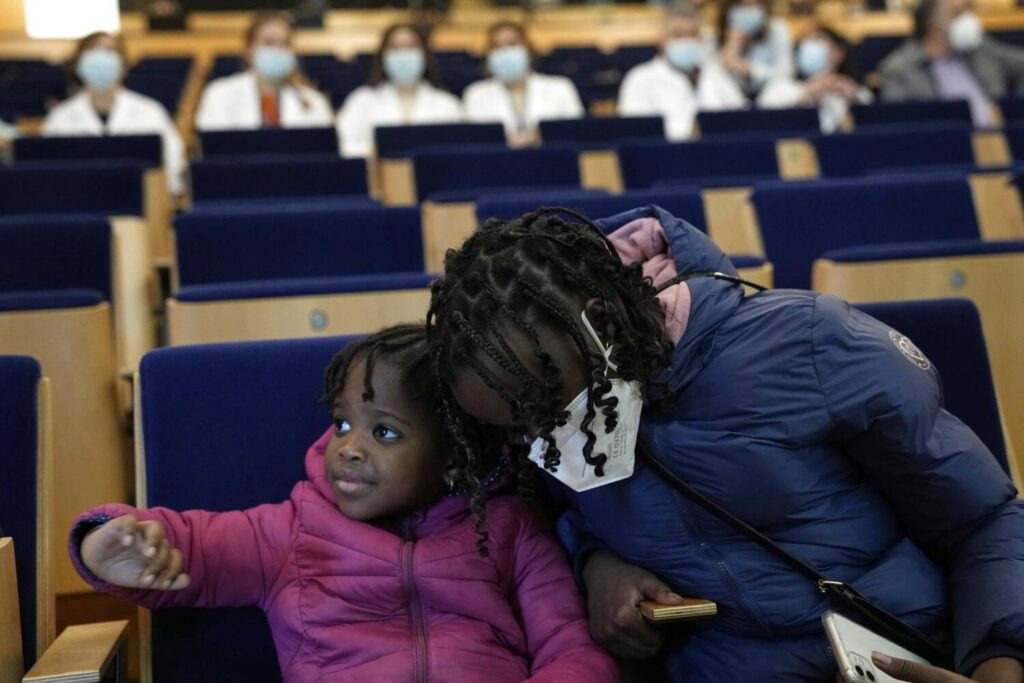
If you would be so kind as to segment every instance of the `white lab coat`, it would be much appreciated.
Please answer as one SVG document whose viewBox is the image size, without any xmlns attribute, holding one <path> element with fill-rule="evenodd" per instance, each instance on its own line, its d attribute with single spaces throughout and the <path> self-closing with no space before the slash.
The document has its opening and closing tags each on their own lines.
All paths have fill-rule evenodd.
<svg viewBox="0 0 1024 683">
<path fill-rule="evenodd" d="M 197 108 L 195 119 L 196 128 L 201 131 L 224 130 L 253 130 L 262 127 L 261 101 L 257 76 L 251 71 L 246 71 L 211 81 L 204 89 Z M 311 87 L 285 85 L 280 89 L 279 108 L 281 127 L 288 128 L 326 127 L 332 125 L 334 114 L 330 102 L 324 95 Z"/>
<path fill-rule="evenodd" d="M 52 108 L 43 122 L 41 131 L 44 136 L 86 136 L 159 134 L 162 140 L 164 164 L 168 188 L 172 194 L 181 194 L 184 189 L 187 161 L 184 143 L 171 117 L 160 103 L 153 99 L 123 88 L 115 91 L 112 107 L 105 124 L 91 102 L 88 92 L 84 90 Z"/>
<path fill-rule="evenodd" d="M 759 89 L 770 80 L 778 78 L 791 78 L 795 75 L 794 62 L 794 51 L 791 33 L 787 22 L 780 18 L 771 18 L 766 28 L 764 36 L 761 40 L 750 45 L 746 54 L 750 70 L 750 79 L 755 89 Z"/>
<path fill-rule="evenodd" d="M 620 87 L 618 101 L 618 115 L 623 116 L 649 116 L 660 115 L 664 118 L 666 137 L 673 141 L 685 140 L 693 135 L 697 111 L 716 111 L 746 108 L 750 104 L 735 81 L 716 58 L 708 58 L 701 67 L 695 88 L 688 75 L 673 67 L 664 57 L 659 55 L 652 60 L 634 67 L 625 76 Z"/>
<path fill-rule="evenodd" d="M 757 99 L 758 107 L 767 109 L 796 107 L 807 85 L 807 81 L 800 81 L 790 78 L 778 78 L 768 82 L 762 90 Z M 823 133 L 832 133 L 839 129 L 847 115 L 849 108 L 849 104 L 846 99 L 837 95 L 830 94 L 823 96 L 818 106 L 820 127 Z M 873 95 L 869 89 L 862 87 L 857 91 L 857 103 L 868 104 L 873 101 Z"/>
<path fill-rule="evenodd" d="M 526 77 L 524 121 L 518 120 L 508 86 L 497 79 L 491 78 L 473 83 L 464 91 L 463 100 L 467 120 L 478 122 L 499 122 L 503 124 L 507 133 L 532 131 L 543 120 L 582 118 L 585 113 L 580 97 L 572 81 L 566 77 L 541 74 L 532 72 Z"/>
<path fill-rule="evenodd" d="M 411 110 L 407 115 L 403 109 L 397 88 L 388 81 L 375 86 L 363 86 L 352 92 L 346 99 L 337 117 L 337 128 L 343 157 L 365 157 L 370 155 L 374 148 L 374 130 L 378 126 L 454 123 L 463 120 L 462 108 L 457 97 L 426 82 L 420 82 L 416 89 Z"/>
</svg>

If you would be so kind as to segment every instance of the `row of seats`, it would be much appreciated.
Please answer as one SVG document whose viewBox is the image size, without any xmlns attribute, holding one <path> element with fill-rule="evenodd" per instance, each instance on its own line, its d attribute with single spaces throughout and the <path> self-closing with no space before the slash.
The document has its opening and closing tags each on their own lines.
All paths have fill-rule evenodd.
<svg viewBox="0 0 1024 683">
<path fill-rule="evenodd" d="M 137 504 L 181 509 L 232 510 L 281 501 L 303 475 L 301 453 L 322 431 L 329 417 L 319 402 L 323 368 L 349 338 L 327 337 L 318 339 L 195 346 L 156 350 L 144 357 L 138 379 Z M 0 478 L 0 525 L 15 541 L 25 665 L 30 665 L 53 637 L 53 604 L 42 562 L 32 561 L 51 552 L 46 511 L 52 504 L 46 443 L 48 436 L 47 383 L 34 359 L 0 355 L 0 452 L 12 477 Z M 258 609 L 251 608 L 175 609 L 143 614 L 146 659 L 142 665 L 156 683 L 175 683 L 198 680 L 228 683 L 278 681 L 280 676 L 267 623 Z M 978 310 L 964 298 L 860 305 L 863 310 L 910 337 L 943 373 L 947 406 L 974 430 L 1007 471 L 1011 471 Z M 247 434 L 247 448 L 236 448 L 239 433 Z"/>
</svg>

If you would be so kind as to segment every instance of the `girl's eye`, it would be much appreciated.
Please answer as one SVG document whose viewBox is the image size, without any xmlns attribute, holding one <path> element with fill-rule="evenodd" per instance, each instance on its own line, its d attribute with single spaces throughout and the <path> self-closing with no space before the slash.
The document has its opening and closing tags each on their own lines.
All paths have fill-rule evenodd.
<svg viewBox="0 0 1024 683">
<path fill-rule="evenodd" d="M 347 420 L 339 417 L 333 420 L 334 424 L 335 432 L 339 434 L 344 434 L 348 432 L 351 428 Z"/>
<path fill-rule="evenodd" d="M 387 441 L 392 441 L 400 438 L 399 433 L 393 429 L 383 425 L 378 425 L 374 430 L 374 436 L 379 439 Z"/>
</svg>

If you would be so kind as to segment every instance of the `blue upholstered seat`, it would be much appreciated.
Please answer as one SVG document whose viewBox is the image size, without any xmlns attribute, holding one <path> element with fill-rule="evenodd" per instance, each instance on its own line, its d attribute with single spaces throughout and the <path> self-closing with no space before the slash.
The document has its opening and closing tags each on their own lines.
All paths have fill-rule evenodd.
<svg viewBox="0 0 1024 683">
<path fill-rule="evenodd" d="M 731 136 L 718 139 L 679 143 L 641 144 L 630 144 L 619 147 L 618 153 L 624 186 L 629 189 L 650 187 L 659 182 L 700 183 L 716 177 L 744 177 L 778 178 L 778 167 L 774 140 L 761 136 L 749 137 Z"/>
<path fill-rule="evenodd" d="M 1018 122 L 1008 123 L 1004 128 L 1004 134 L 1010 150 L 1012 158 L 1018 162 L 1024 161 L 1024 118 Z M 1024 109 L 1024 104 L 1021 108 Z"/>
<path fill-rule="evenodd" d="M 0 167 L 0 216 L 19 214 L 90 213 L 108 215 L 143 215 L 143 166 L 137 161 L 22 162 L 9 167 Z"/>
<path fill-rule="evenodd" d="M 413 155 L 417 193 L 420 199 L 431 199 L 439 193 L 471 190 L 473 195 L 510 188 L 524 188 L 579 187 L 580 180 L 578 154 L 574 149 L 552 148 L 515 150 L 479 149 L 419 152 Z M 447 201 L 463 201 L 462 195 L 457 198 L 446 198 Z"/>
<path fill-rule="evenodd" d="M 963 175 L 950 173 L 911 177 L 898 177 L 762 183 L 755 186 L 752 199 L 755 206 L 767 257 L 774 264 L 776 287 L 809 288 L 812 262 L 831 250 L 879 244 L 936 240 L 969 240 L 971 244 L 979 239 L 979 231 L 970 189 Z"/>
<path fill-rule="evenodd" d="M 543 206 L 558 206 L 577 210 L 594 219 L 614 215 L 643 205 L 652 204 L 660 206 L 676 216 L 684 219 L 700 229 L 706 231 L 706 220 L 702 196 L 698 190 L 657 188 L 646 190 L 633 190 L 617 195 L 591 191 L 580 191 L 573 193 L 542 192 L 507 195 L 486 195 L 478 198 L 476 208 L 478 220 L 482 221 L 492 217 L 507 219 L 514 218 Z"/>
<path fill-rule="evenodd" d="M 368 191 L 366 162 L 361 159 L 342 159 L 335 153 L 319 155 L 218 157 L 194 162 L 191 167 L 192 200 L 197 204 L 208 201 L 289 197 L 366 196 Z"/>
<path fill-rule="evenodd" d="M 13 296 L 7 301 L 13 311 L 14 294 L 19 294 L 23 303 L 27 292 L 48 290 L 47 295 L 42 295 L 38 303 L 51 302 L 43 307 L 51 307 L 57 290 L 79 290 L 88 290 L 101 299 L 110 300 L 112 283 L 111 258 L 111 228 L 106 218 L 85 216 L 0 218 L 0 293 Z M 62 296 L 73 296 L 67 292 Z"/>
<path fill-rule="evenodd" d="M 233 510 L 286 500 L 294 484 L 304 477 L 303 460 L 307 448 L 331 424 L 327 407 L 318 404 L 322 391 L 322 375 L 330 359 L 348 340 L 336 337 L 292 341 L 205 345 L 160 349 L 145 356 L 140 366 L 141 428 L 145 446 L 146 504 L 180 509 Z M 155 683 L 189 683 L 206 680 L 221 683 L 271 683 L 281 679 L 267 622 L 256 607 L 223 609 L 172 609 L 152 613 L 153 667 Z"/>
<path fill-rule="evenodd" d="M 702 136 L 729 134 L 747 134 L 756 133 L 783 136 L 814 134 L 819 131 L 819 115 L 817 109 L 812 107 L 799 107 L 801 108 L 703 111 L 697 113 L 697 122 Z"/>
<path fill-rule="evenodd" d="M 915 125 L 903 127 L 898 126 L 841 134 L 817 136 L 811 139 L 816 151 L 821 172 L 826 176 L 854 176 L 885 168 L 940 167 L 972 168 L 975 164 L 970 128 L 954 125 L 925 126 Z"/>
<path fill-rule="evenodd" d="M 858 130 L 868 127 L 913 124 L 958 124 L 967 128 L 971 127 L 972 119 L 969 105 L 966 100 L 953 100 L 949 101 L 935 100 L 936 101 L 856 104 L 851 107 L 850 113 Z"/>
<path fill-rule="evenodd" d="M 35 661 L 36 649 L 35 635 L 37 631 L 36 596 L 37 587 L 36 560 L 37 545 L 45 531 L 37 528 L 37 510 L 40 503 L 37 497 L 38 455 L 38 389 L 41 372 L 40 364 L 33 357 L 0 355 L 0 530 L 0 536 L 13 536 L 15 547 L 23 654 L 26 667 Z"/>
<path fill-rule="evenodd" d="M 664 141 L 664 122 L 662 116 L 652 117 L 590 117 L 582 119 L 564 119 L 546 120 L 539 123 L 541 137 L 545 144 L 558 143 L 570 143 L 583 148 L 604 149 L 625 141 L 650 139 L 657 141 Z"/>
<path fill-rule="evenodd" d="M 467 145 L 479 146 L 484 145 L 492 145 L 498 148 L 504 148 L 506 139 L 503 126 L 499 123 L 451 123 L 396 126 L 380 126 L 375 129 L 375 148 L 378 158 L 399 159 L 411 157 L 415 152 L 430 148 L 453 147 Z"/>
<path fill-rule="evenodd" d="M 332 126 L 323 128 L 290 128 L 230 131 L 207 131 L 199 133 L 203 157 L 281 154 L 285 155 L 308 154 L 337 154 L 339 148 L 336 131 Z"/>
<path fill-rule="evenodd" d="M 1004 123 L 1008 125 L 1012 123 L 1016 123 L 1024 121 L 1024 97 L 1020 96 L 1014 96 L 1000 101 L 999 105 Z"/>
<path fill-rule="evenodd" d="M 858 308 L 909 337 L 940 372 L 943 382 L 943 394 L 946 408 L 969 426 L 994 455 L 1005 471 L 1009 472 L 1005 441 L 1000 422 L 995 390 L 979 313 L 974 303 L 967 299 L 936 299 L 924 301 L 902 301 L 885 303 L 857 304 Z"/>
<path fill-rule="evenodd" d="M 163 151 L 161 137 L 154 135 L 47 137 L 22 137 L 14 140 L 13 155 L 17 162 L 28 161 L 95 160 L 106 160 L 121 159 L 139 162 L 148 168 L 159 167 L 163 162 Z"/>
<path fill-rule="evenodd" d="M 329 277 L 299 277 L 255 280 L 251 281 L 217 283 L 180 287 L 175 297 L 178 301 L 191 302 L 226 300 L 257 299 L 273 297 L 302 296 L 325 294 L 342 294 L 360 292 L 377 292 L 426 288 L 437 276 L 422 272 L 400 272 L 375 274 Z M 0 311 L 4 301 L 0 296 Z"/>
<path fill-rule="evenodd" d="M 423 247 L 418 209 L 412 208 L 363 208 L 335 209 L 315 207 L 308 208 L 292 207 L 287 210 L 210 214 L 198 213 L 181 216 L 175 222 L 179 282 L 182 286 L 290 278 L 311 278 L 423 271 Z"/>
</svg>

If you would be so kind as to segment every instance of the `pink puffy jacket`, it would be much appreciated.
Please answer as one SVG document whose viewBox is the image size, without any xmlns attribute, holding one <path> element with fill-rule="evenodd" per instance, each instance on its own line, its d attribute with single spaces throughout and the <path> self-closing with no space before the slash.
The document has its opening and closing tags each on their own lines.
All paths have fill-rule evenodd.
<svg viewBox="0 0 1024 683">
<path fill-rule="evenodd" d="M 511 496 L 496 496 L 486 506 L 491 556 L 479 556 L 473 516 L 464 497 L 445 498 L 410 523 L 411 540 L 345 517 L 338 510 L 325 475 L 324 453 L 330 430 L 309 449 L 306 458 L 307 481 L 297 483 L 288 501 L 235 512 L 174 511 L 162 508 L 139 510 L 120 504 L 103 505 L 80 516 L 72 533 L 71 553 L 79 573 L 97 589 L 151 607 L 260 605 L 269 620 L 285 682 L 346 681 L 373 682 L 447 681 L 501 683 L 521 680 L 594 683 L 617 680 L 616 666 L 588 635 L 584 608 L 563 551 L 535 513 Z M 182 552 L 192 584 L 180 593 L 117 588 L 94 577 L 82 563 L 76 542 L 85 526 L 128 513 L 164 523 L 169 541 Z"/>
</svg>

